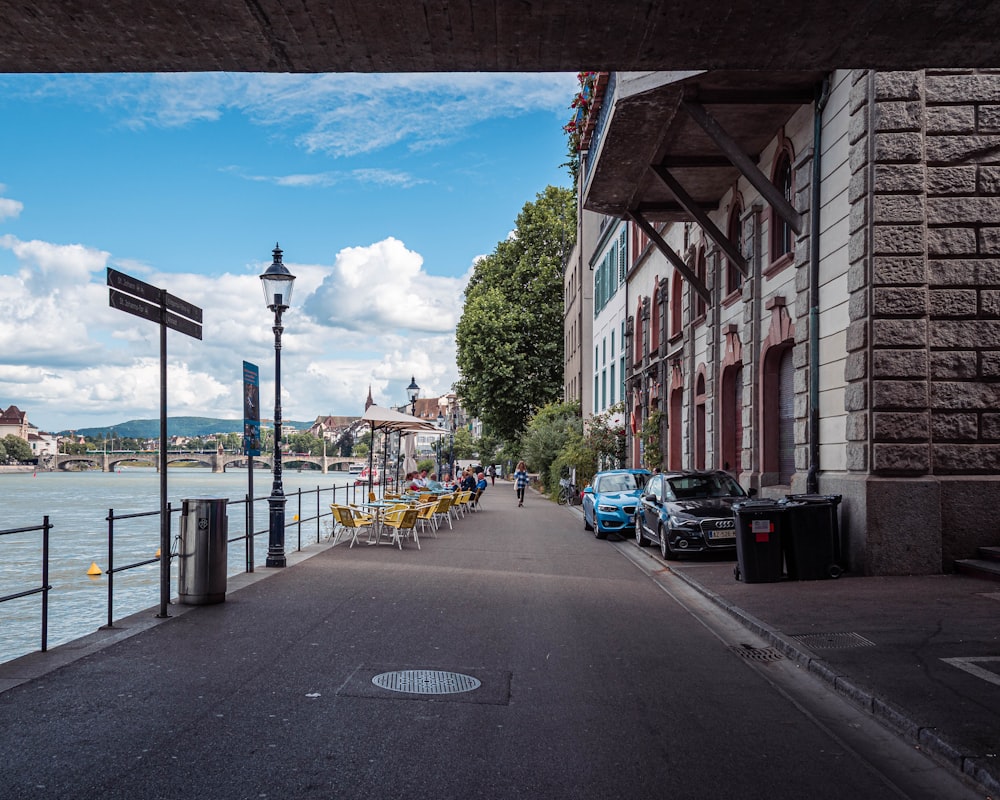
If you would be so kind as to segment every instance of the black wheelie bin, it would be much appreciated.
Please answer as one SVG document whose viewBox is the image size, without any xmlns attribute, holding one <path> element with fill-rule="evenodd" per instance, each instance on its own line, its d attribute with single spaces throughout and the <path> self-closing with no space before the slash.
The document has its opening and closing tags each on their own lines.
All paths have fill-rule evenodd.
<svg viewBox="0 0 1000 800">
<path fill-rule="evenodd" d="M 785 503 L 768 499 L 755 499 L 735 503 L 732 508 L 736 519 L 737 537 L 737 565 L 734 569 L 735 578 L 747 583 L 780 581 L 783 576 L 782 530 L 786 511 Z"/>
<path fill-rule="evenodd" d="M 838 511 L 842 495 L 795 494 L 789 495 L 782 502 L 786 509 L 785 522 L 783 530 L 783 544 L 788 578 L 792 580 L 814 580 L 840 577 L 843 571 L 840 542 Z"/>
</svg>

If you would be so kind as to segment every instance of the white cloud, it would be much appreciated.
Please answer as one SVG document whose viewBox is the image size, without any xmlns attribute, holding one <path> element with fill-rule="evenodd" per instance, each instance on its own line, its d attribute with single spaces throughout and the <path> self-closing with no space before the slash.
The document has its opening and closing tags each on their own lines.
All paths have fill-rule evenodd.
<svg viewBox="0 0 1000 800">
<path fill-rule="evenodd" d="M 421 256 L 391 237 L 365 247 L 345 248 L 331 265 L 286 263 L 297 277 L 293 307 L 285 313 L 282 344 L 283 414 L 286 420 L 310 420 L 321 414 L 360 414 L 370 386 L 379 405 L 405 403 L 404 387 L 415 374 L 428 395 L 445 393 L 456 379 L 454 332 L 467 279 L 442 278 L 426 274 Z M 47 430 L 114 424 L 136 418 L 155 418 L 159 412 L 159 329 L 156 324 L 109 307 L 104 267 L 113 260 L 109 253 L 79 246 L 20 240 L 10 235 L 0 237 L 0 246 L 15 254 L 19 267 L 0 299 L 0 405 L 14 403 L 29 413 L 29 421 Z M 140 264 L 130 264 L 131 273 L 203 308 L 203 340 L 168 331 L 168 414 L 238 419 L 241 414 L 240 384 L 243 359 L 261 367 L 262 397 L 273 398 L 274 339 L 271 313 L 266 309 L 258 276 L 267 264 L 248 264 L 244 274 L 163 273 Z"/>
</svg>

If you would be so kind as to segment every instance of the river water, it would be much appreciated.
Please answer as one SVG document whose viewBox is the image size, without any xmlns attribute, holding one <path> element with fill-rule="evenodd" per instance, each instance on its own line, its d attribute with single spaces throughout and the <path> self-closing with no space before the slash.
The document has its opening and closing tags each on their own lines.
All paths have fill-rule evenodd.
<svg viewBox="0 0 1000 800">
<path fill-rule="evenodd" d="M 111 473 L 95 471 L 0 474 L 0 530 L 40 526 L 47 514 L 51 525 L 50 550 L 48 648 L 87 635 L 108 622 L 108 575 L 90 577 L 86 574 L 94 562 L 103 571 L 108 567 L 108 512 L 113 508 L 115 517 L 160 510 L 160 479 L 156 469 L 134 467 Z M 302 546 L 317 542 L 317 488 L 322 513 L 327 514 L 335 486 L 341 503 L 355 477 L 342 472 L 299 471 L 285 467 L 282 484 L 287 498 L 285 546 L 287 554 L 296 549 L 300 533 L 293 523 L 299 513 L 298 489 L 314 493 L 302 496 Z M 172 505 L 172 538 L 179 534 L 182 499 L 212 497 L 243 501 L 248 493 L 248 475 L 246 469 L 215 473 L 203 468 L 171 468 L 168 472 L 168 500 Z M 41 587 L 42 532 L 0 535 L 0 597 Z M 0 603 L 0 663 L 41 648 L 41 593 Z M 159 607 L 160 566 L 158 562 L 114 575 L 113 619 L 117 620 L 141 610 Z M 159 514 L 115 522 L 114 567 L 118 567 L 155 557 L 160 543 Z M 273 477 L 268 470 L 254 470 L 255 532 L 268 528 L 268 504 L 259 498 L 269 496 Z M 228 575 L 246 571 L 246 546 L 241 540 L 228 546 Z M 229 539 L 245 533 L 245 504 L 229 508 Z M 266 532 L 255 537 L 254 565 L 263 567 L 269 542 Z M 177 566 L 174 558 L 170 595 L 177 596 Z M 320 523 L 320 534 L 324 535 L 328 517 Z"/>
</svg>

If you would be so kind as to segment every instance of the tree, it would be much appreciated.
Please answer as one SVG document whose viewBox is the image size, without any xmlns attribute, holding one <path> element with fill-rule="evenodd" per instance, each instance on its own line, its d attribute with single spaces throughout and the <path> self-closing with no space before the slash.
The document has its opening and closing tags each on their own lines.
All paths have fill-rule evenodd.
<svg viewBox="0 0 1000 800">
<path fill-rule="evenodd" d="M 476 264 L 466 292 L 465 306 L 456 331 L 457 359 L 460 377 L 455 387 L 467 411 L 476 416 L 501 439 L 513 440 L 524 430 L 534 410 L 561 397 L 563 382 L 563 263 L 575 240 L 576 220 L 575 194 L 569 189 L 549 186 L 531 203 L 527 203 L 518 216 L 514 234 Z"/>
<path fill-rule="evenodd" d="M 539 473 L 540 479 L 549 491 L 557 487 L 564 465 L 557 463 L 560 455 L 571 442 L 576 442 L 584 437 L 579 405 L 574 402 L 570 403 L 551 403 L 545 406 L 532 418 L 522 439 L 522 447 L 523 457 L 532 471 Z"/>
<path fill-rule="evenodd" d="M 34 457 L 31 447 L 27 441 L 11 434 L 7 434 L 3 439 L 3 443 L 7 458 L 19 462 L 32 460 Z"/>
</svg>

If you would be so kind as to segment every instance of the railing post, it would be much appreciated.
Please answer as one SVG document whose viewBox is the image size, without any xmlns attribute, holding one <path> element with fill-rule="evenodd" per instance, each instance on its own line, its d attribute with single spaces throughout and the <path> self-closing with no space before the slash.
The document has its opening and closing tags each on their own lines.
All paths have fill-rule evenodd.
<svg viewBox="0 0 1000 800">
<path fill-rule="evenodd" d="M 41 643 L 41 651 L 46 653 L 47 649 L 48 598 L 48 594 L 51 587 L 49 584 L 49 548 L 50 540 L 49 533 L 50 529 L 49 516 L 45 515 L 43 518 L 43 553 L 42 576 L 42 620 Z"/>
<path fill-rule="evenodd" d="M 108 575 L 107 628 L 113 628 L 113 614 L 114 558 L 113 552 L 114 524 L 114 519 L 113 508 L 109 508 L 107 520 L 108 522 L 108 565 L 106 573 Z"/>
<path fill-rule="evenodd" d="M 253 499 L 251 494 L 246 494 L 245 515 L 245 532 L 246 554 L 246 570 L 249 574 L 254 572 L 254 537 L 253 533 L 254 529 Z"/>
</svg>

